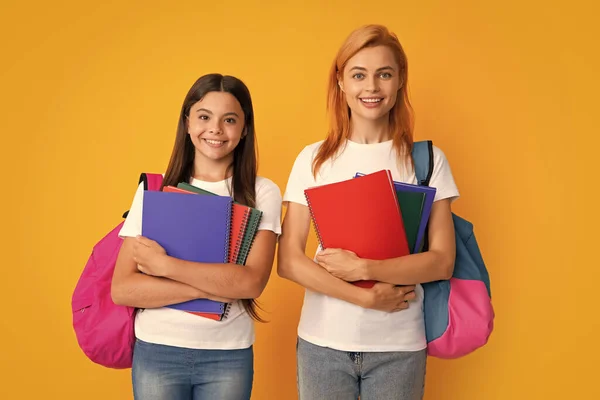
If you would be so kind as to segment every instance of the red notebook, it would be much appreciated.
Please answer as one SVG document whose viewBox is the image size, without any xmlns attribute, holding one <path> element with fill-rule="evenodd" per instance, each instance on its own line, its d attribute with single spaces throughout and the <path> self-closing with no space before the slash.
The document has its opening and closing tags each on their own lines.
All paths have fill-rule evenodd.
<svg viewBox="0 0 600 400">
<path fill-rule="evenodd" d="M 410 254 L 406 235 L 396 193 L 390 171 L 382 170 L 374 173 L 339 182 L 306 189 L 305 194 L 317 235 L 322 248 L 339 248 L 351 251 L 361 258 L 380 260 L 400 257 Z M 375 281 L 356 281 L 355 285 L 366 288 L 371 288 Z"/>
</svg>

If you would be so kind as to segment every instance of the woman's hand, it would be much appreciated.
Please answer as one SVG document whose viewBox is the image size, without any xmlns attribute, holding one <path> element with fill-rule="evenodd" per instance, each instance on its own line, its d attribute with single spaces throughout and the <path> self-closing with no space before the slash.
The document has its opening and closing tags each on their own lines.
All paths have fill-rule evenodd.
<svg viewBox="0 0 600 400">
<path fill-rule="evenodd" d="M 369 295 L 363 307 L 388 312 L 394 312 L 403 310 L 409 308 L 409 301 L 416 299 L 415 287 L 414 285 L 402 286 L 395 286 L 397 285 L 382 282 L 378 282 L 370 289 L 364 289 L 369 291 Z"/>
<path fill-rule="evenodd" d="M 316 257 L 317 263 L 332 275 L 347 282 L 353 282 L 366 279 L 366 263 L 353 252 L 341 249 L 325 249 L 318 253 Z"/>
<path fill-rule="evenodd" d="M 138 270 L 143 273 L 148 275 L 160 277 L 166 275 L 166 271 L 168 267 L 168 256 L 164 248 L 155 241 L 142 236 L 137 236 L 134 243 L 133 250 L 133 257 L 138 266 Z"/>
</svg>

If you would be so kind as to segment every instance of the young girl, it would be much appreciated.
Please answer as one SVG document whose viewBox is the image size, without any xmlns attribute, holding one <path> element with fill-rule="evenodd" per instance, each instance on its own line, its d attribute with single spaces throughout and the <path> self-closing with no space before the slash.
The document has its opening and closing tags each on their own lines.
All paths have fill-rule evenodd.
<svg viewBox="0 0 600 400">
<path fill-rule="evenodd" d="M 306 188 L 351 179 L 358 172 L 368 174 L 384 169 L 391 170 L 394 180 L 417 184 L 412 164 L 413 124 L 407 92 L 407 59 L 397 37 L 382 26 L 370 25 L 354 31 L 346 40 L 338 52 L 329 75 L 328 106 L 330 125 L 327 138 L 304 148 L 295 160 L 283 199 L 287 206 L 278 256 L 278 273 L 282 276 L 307 288 L 298 330 L 297 363 L 299 397 L 303 400 L 333 399 L 396 399 L 409 400 L 422 398 L 426 365 L 426 342 L 422 309 L 423 293 L 420 283 L 450 278 L 455 252 L 453 225 L 450 202 L 459 195 L 447 161 L 441 150 L 434 148 L 434 169 L 431 184 L 437 191 L 429 223 L 429 250 L 424 253 L 380 261 L 360 259 L 353 253 L 342 249 L 328 249 L 318 252 L 314 262 L 304 254 L 311 221 L 311 216 L 303 193 Z M 371 289 L 360 288 L 347 282 L 366 279 L 380 281 Z"/>
<path fill-rule="evenodd" d="M 170 257 L 158 243 L 140 236 L 144 190 L 142 184 L 137 190 L 129 213 L 120 233 L 124 240 L 116 265 L 112 286 L 112 295 L 114 303 L 139 308 L 135 323 L 136 338 L 132 371 L 134 398 L 141 400 L 226 399 L 237 400 L 250 398 L 253 376 L 254 319 L 260 320 L 256 312 L 254 300 L 261 294 L 268 280 L 273 262 L 277 237 L 280 233 L 281 197 L 279 188 L 270 180 L 257 176 L 257 163 L 253 107 L 250 94 L 244 83 L 234 77 L 212 74 L 201 77 L 194 83 L 183 102 L 173 151 L 162 185 L 175 185 L 183 181 L 220 195 L 229 195 L 239 202 L 260 209 L 263 213 L 258 232 L 245 265 L 194 263 Z M 208 298 L 232 303 L 228 317 L 220 322 L 163 306 L 191 300 L 198 298 Z"/>
</svg>

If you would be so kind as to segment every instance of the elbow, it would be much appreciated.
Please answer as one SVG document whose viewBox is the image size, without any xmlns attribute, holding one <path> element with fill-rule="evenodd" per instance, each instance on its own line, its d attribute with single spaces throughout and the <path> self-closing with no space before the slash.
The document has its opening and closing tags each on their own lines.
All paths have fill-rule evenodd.
<svg viewBox="0 0 600 400">
<path fill-rule="evenodd" d="M 452 278 L 454 270 L 455 260 L 452 258 L 447 257 L 441 264 L 441 268 L 442 267 L 440 272 L 442 276 L 440 280 L 449 280 Z"/>
<path fill-rule="evenodd" d="M 111 298 L 114 304 L 116 305 L 123 306 L 124 300 L 119 287 L 113 284 L 111 287 Z"/>
<path fill-rule="evenodd" d="M 259 278 L 254 278 L 247 281 L 249 281 L 244 294 L 243 298 L 248 299 L 255 299 L 259 297 L 263 292 L 266 286 L 267 281 Z"/>
<path fill-rule="evenodd" d="M 281 252 L 278 253 L 277 264 L 277 273 L 279 277 L 290 280 L 290 267 L 289 262 L 286 262 L 286 260 L 289 261 L 289 257 L 284 257 L 284 254 Z"/>
<path fill-rule="evenodd" d="M 111 286 L 111 298 L 113 302 L 115 305 L 124 306 L 129 306 L 128 301 L 126 294 L 126 292 L 122 284 L 116 283 L 115 284 L 114 280 Z"/>
</svg>

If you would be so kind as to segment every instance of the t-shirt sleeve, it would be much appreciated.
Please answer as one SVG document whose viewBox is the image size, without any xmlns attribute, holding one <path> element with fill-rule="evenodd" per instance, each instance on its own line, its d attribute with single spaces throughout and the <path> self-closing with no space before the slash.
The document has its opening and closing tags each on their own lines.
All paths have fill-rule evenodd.
<svg viewBox="0 0 600 400">
<path fill-rule="evenodd" d="M 304 194 L 304 190 L 315 185 L 315 181 L 312 172 L 313 151 L 310 147 L 305 147 L 296 158 L 289 176 L 285 192 L 283 198 L 283 203 L 292 202 L 307 206 L 307 202 Z"/>
<path fill-rule="evenodd" d="M 259 224 L 258 230 L 268 230 L 273 231 L 276 235 L 281 235 L 281 215 L 282 199 L 279 187 L 273 182 L 263 177 L 261 184 L 258 186 L 256 196 L 256 208 L 263 212 L 263 214 Z"/>
<path fill-rule="evenodd" d="M 454 180 L 448 161 L 442 150 L 434 146 L 433 148 L 434 164 L 434 168 L 429 185 L 436 188 L 436 193 L 434 201 L 440 201 L 438 200 L 448 199 L 452 202 L 459 198 L 459 192 Z"/>
<path fill-rule="evenodd" d="M 136 192 L 127 216 L 123 225 L 119 233 L 119 237 L 123 238 L 128 237 L 135 237 L 142 234 L 142 213 L 144 190 L 143 182 L 140 183 Z"/>
</svg>

